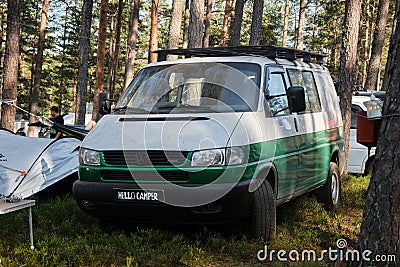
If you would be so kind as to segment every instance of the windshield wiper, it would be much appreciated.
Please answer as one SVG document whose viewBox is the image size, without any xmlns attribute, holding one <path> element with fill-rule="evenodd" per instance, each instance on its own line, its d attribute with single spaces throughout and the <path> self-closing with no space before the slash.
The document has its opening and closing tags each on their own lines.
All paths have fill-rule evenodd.
<svg viewBox="0 0 400 267">
<path fill-rule="evenodd" d="M 211 107 L 205 106 L 200 106 L 185 104 L 175 105 L 177 104 L 170 105 L 170 104 L 168 105 L 162 105 L 154 107 L 153 111 L 161 110 L 162 111 L 168 110 L 170 113 L 173 109 L 180 110 L 188 110 L 196 112 L 209 111 L 217 112 L 216 111 L 216 110 Z"/>
<path fill-rule="evenodd" d="M 123 106 L 121 107 L 117 107 L 113 109 L 113 112 L 121 112 L 126 111 L 135 112 L 146 113 L 150 113 L 150 112 L 142 108 L 139 108 L 127 106 Z"/>
</svg>

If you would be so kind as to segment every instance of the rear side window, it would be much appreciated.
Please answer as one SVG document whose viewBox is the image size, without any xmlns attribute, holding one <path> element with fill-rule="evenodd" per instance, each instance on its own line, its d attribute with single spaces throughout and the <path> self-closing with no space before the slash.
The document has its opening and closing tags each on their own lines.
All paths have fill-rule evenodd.
<svg viewBox="0 0 400 267">
<path fill-rule="evenodd" d="M 288 69 L 287 71 L 292 86 L 302 86 L 305 91 L 306 107 L 306 111 L 311 112 L 321 112 L 321 106 L 319 97 L 318 92 L 314 78 L 313 73 L 309 71 L 304 71 L 293 69 Z"/>
</svg>

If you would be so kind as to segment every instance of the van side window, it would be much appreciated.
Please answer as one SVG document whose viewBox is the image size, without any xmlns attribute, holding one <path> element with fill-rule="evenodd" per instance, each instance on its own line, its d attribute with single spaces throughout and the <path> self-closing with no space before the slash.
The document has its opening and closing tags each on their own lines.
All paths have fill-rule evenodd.
<svg viewBox="0 0 400 267">
<path fill-rule="evenodd" d="M 314 78 L 313 73 L 309 71 L 303 71 L 292 69 L 287 70 L 290 80 L 292 86 L 302 86 L 305 90 L 306 107 L 306 111 L 311 112 L 317 112 L 321 111 L 321 106 L 319 97 L 317 89 Z"/>
<path fill-rule="evenodd" d="M 283 77 L 283 73 L 277 73 L 272 72 L 268 74 L 268 79 L 266 83 L 266 93 L 268 97 L 267 101 L 269 105 L 270 109 L 274 116 L 286 115 L 290 114 L 288 99 L 286 93 L 286 88 L 285 83 Z"/>
</svg>

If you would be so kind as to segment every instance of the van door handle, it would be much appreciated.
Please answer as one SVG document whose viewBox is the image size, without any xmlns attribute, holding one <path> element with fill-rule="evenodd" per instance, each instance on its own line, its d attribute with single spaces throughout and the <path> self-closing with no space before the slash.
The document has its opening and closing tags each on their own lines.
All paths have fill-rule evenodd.
<svg viewBox="0 0 400 267">
<path fill-rule="evenodd" d="M 294 118 L 294 123 L 296 132 L 298 132 L 299 131 L 298 122 L 296 118 Z"/>
</svg>

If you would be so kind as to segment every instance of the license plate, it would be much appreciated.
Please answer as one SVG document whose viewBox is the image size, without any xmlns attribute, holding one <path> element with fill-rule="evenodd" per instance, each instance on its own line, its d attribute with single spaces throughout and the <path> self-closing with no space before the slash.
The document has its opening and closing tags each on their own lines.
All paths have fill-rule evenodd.
<svg viewBox="0 0 400 267">
<path fill-rule="evenodd" d="M 164 191 L 162 190 L 146 190 L 136 189 L 132 190 L 122 189 L 114 189 L 115 197 L 117 200 L 121 201 L 142 202 L 153 202 L 164 201 Z"/>
</svg>

